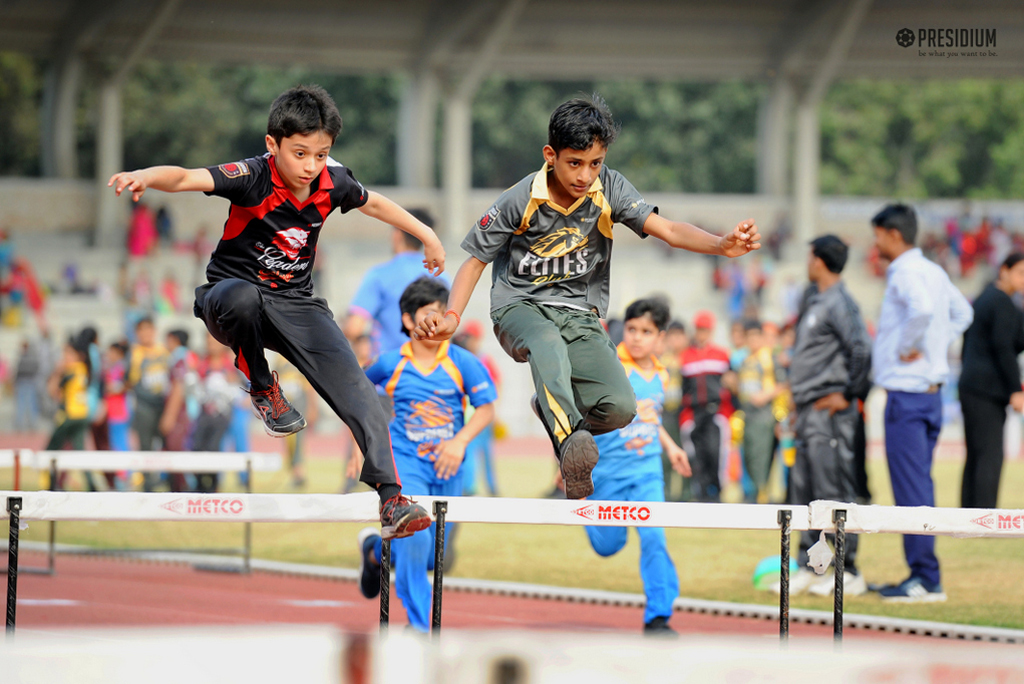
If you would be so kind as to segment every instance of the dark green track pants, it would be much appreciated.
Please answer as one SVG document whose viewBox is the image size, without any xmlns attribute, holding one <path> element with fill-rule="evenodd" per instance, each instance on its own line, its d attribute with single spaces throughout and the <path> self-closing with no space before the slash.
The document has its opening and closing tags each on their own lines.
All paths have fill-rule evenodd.
<svg viewBox="0 0 1024 684">
<path fill-rule="evenodd" d="M 544 420 L 559 443 L 576 429 L 585 429 L 594 434 L 602 434 L 627 426 L 636 414 L 636 401 L 634 393 L 613 345 L 596 314 L 567 308 L 537 304 L 532 302 L 519 302 L 492 312 L 496 335 L 502 347 L 516 362 L 529 362 Z"/>
</svg>

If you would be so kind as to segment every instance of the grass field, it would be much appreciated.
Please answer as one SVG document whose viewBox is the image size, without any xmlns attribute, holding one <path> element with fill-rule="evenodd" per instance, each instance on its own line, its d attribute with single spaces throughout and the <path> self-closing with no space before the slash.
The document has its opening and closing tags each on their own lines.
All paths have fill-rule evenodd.
<svg viewBox="0 0 1024 684">
<path fill-rule="evenodd" d="M 458 533 L 456 576 L 633 592 L 643 591 L 638 572 L 639 546 L 633 533 L 625 549 L 615 557 L 603 559 L 592 552 L 582 529 L 570 527 L 467 524 Z M 848 612 L 1024 629 L 1024 540 L 960 539 L 940 537 L 937 544 L 948 601 L 944 604 L 886 605 L 875 594 L 846 599 Z M 777 605 L 777 596 L 752 589 L 751 577 L 758 560 L 778 553 L 778 535 L 765 532 L 669 530 L 666 535 L 680 578 L 682 597 Z M 242 525 L 226 523 L 59 523 L 58 541 L 102 547 L 239 547 Z M 254 555 L 259 558 L 348 567 L 358 566 L 355 540 L 359 524 L 260 524 L 254 526 Z M 894 582 L 907 575 L 899 536 L 866 534 L 861 540 L 858 564 L 870 582 Z M 498 461 L 499 482 L 505 496 L 536 497 L 549 487 L 554 463 L 545 459 L 507 457 Z M 309 462 L 309 492 L 337 492 L 342 477 L 338 461 L 315 458 Z M 954 506 L 959 498 L 960 464 L 946 461 L 935 464 L 938 505 Z M 1001 503 L 1004 508 L 1024 508 L 1024 462 L 1009 462 L 1004 472 Z M 869 463 L 872 488 L 879 504 L 888 504 L 892 501 L 884 462 Z M 290 492 L 285 472 L 256 475 L 256 492 Z M 794 597 L 793 607 L 831 610 L 832 598 Z M 48 525 L 35 523 L 24 533 L 23 540 L 46 540 Z M 0 487 L 10 488 L 9 473 L 0 474 Z M 229 476 L 229 488 L 238 488 L 234 476 Z"/>
</svg>

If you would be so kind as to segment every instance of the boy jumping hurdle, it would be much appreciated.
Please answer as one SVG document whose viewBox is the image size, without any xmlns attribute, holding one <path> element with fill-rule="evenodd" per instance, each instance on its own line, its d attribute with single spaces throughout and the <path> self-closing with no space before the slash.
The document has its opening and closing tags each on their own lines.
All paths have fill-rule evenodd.
<svg viewBox="0 0 1024 684">
<path fill-rule="evenodd" d="M 228 199 L 232 203 L 224 231 L 207 267 L 208 283 L 197 288 L 194 312 L 217 340 L 234 350 L 236 366 L 250 379 L 252 402 L 269 435 L 281 438 L 305 428 L 306 420 L 287 400 L 265 357 L 264 348 L 279 352 L 300 371 L 350 429 L 365 458 L 360 479 L 378 491 L 381 501 L 381 524 L 384 537 L 405 537 L 430 525 L 427 511 L 402 496 L 388 435 L 387 418 L 325 300 L 313 297 L 312 273 L 318 238 L 326 217 L 336 208 L 345 213 L 354 209 L 417 237 L 424 245 L 424 265 L 429 272 L 440 275 L 444 268 L 444 248 L 431 230 L 387 198 L 365 189 L 345 166 L 329 163 L 329 154 L 343 123 L 333 99 L 320 86 L 300 86 L 284 92 L 271 105 L 266 138 L 267 155 L 195 170 L 165 165 L 115 174 L 108 183 L 118 195 L 127 189 L 137 202 L 148 188 L 169 192 L 200 191 Z"/>
<path fill-rule="evenodd" d="M 417 328 L 413 336 L 439 340 L 448 339 L 458 328 L 462 314 L 486 265 L 492 262 L 491 317 L 501 346 L 514 360 L 530 364 L 536 390 L 534 405 L 555 447 L 568 498 L 579 499 L 593 494 L 592 472 L 599 454 L 593 436 L 625 427 L 636 414 L 636 400 L 616 352 L 599 319 L 605 316 L 608 307 L 613 223 L 622 223 L 642 238 L 653 235 L 673 247 L 706 254 L 738 257 L 760 248 L 760 236 L 753 220 L 742 221 L 727 235 L 718 237 L 687 223 L 669 221 L 659 215 L 621 174 L 604 166 L 605 157 L 619 130 L 603 100 L 597 96 L 568 100 L 554 111 L 549 122 L 548 143 L 543 149 L 544 167 L 503 193 L 487 213 L 480 218 L 461 245 L 470 255 L 456 275 L 446 313 L 429 315 Z"/>
</svg>

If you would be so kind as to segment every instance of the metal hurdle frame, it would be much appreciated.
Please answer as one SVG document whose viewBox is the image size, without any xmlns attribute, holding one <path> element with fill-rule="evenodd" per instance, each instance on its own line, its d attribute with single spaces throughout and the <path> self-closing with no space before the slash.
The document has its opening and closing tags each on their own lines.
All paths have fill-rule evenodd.
<svg viewBox="0 0 1024 684">
<path fill-rule="evenodd" d="M 93 470 L 88 468 L 77 467 L 73 464 L 60 468 L 59 458 L 73 458 L 80 453 L 87 459 L 106 454 L 121 455 L 125 452 L 101 451 L 78 452 L 72 451 L 36 451 L 15 450 L 14 462 L 16 490 L 20 481 L 20 467 L 24 461 L 23 454 L 39 469 L 42 464 L 48 465 L 49 475 L 49 491 L 58 492 L 59 473 L 74 470 Z M 211 571 L 250 573 L 252 552 L 252 522 L 245 522 L 243 530 L 243 544 L 241 548 L 223 549 L 172 549 L 178 551 L 205 554 L 240 555 L 242 559 L 241 568 L 203 563 L 195 564 L 196 569 Z M 245 469 L 232 471 L 246 473 L 245 493 L 252 494 L 253 460 L 257 458 L 281 460 L 279 455 L 259 452 L 212 452 L 217 454 L 228 453 L 243 458 L 245 462 Z M 36 574 L 53 575 L 56 571 L 56 521 L 50 521 L 46 568 L 25 568 L 21 571 Z M 96 555 L 144 553 L 169 549 L 122 548 L 97 550 L 90 552 Z M 136 467 L 131 469 L 141 472 L 163 472 L 160 468 L 145 469 Z M 151 452 L 163 458 L 167 458 L 177 452 Z M 194 456 L 203 452 L 181 452 Z"/>
<path fill-rule="evenodd" d="M 779 619 L 780 644 L 785 645 L 789 635 L 789 559 L 792 531 L 821 530 L 835 534 L 833 637 L 837 645 L 842 643 L 847 532 L 942 535 L 958 537 L 1024 538 L 1024 510 L 1000 510 L 878 506 L 867 506 L 818 500 L 807 506 L 776 506 L 749 504 L 651 503 L 596 501 L 564 501 L 422 497 L 419 501 L 433 511 L 436 528 L 434 555 L 435 560 L 431 631 L 435 640 L 441 634 L 446 522 L 451 504 L 458 503 L 449 516 L 456 522 L 564 525 L 632 526 L 779 531 L 781 553 Z M 26 492 L 2 492 L 9 518 L 9 553 L 7 606 L 7 633 L 13 635 L 16 613 L 20 520 L 151 520 L 269 522 L 368 522 L 380 520 L 377 498 L 374 492 L 345 495 L 309 494 L 234 494 L 232 511 L 206 511 L 203 497 L 220 500 L 222 495 L 194 494 L 187 510 L 174 510 L 179 494 Z M 381 558 L 380 631 L 388 629 L 390 602 L 391 543 L 384 539 Z M 126 497 L 134 497 L 130 514 L 121 504 Z M 670 522 L 665 518 L 685 511 L 689 516 Z"/>
</svg>

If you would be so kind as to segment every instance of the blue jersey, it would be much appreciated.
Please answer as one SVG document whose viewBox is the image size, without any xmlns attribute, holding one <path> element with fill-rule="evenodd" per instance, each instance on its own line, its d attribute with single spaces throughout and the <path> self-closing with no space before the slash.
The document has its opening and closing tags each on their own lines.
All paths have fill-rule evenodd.
<svg viewBox="0 0 1024 684">
<path fill-rule="evenodd" d="M 399 300 L 406 287 L 416 279 L 429 274 L 423 266 L 423 254 L 417 251 L 398 254 L 388 261 L 372 268 L 367 272 L 349 308 L 374 322 L 373 337 L 375 353 L 380 354 L 399 349 L 408 339 L 403 333 Z M 447 276 L 442 276 L 438 279 L 450 286 Z"/>
<path fill-rule="evenodd" d="M 663 476 L 661 457 L 660 431 L 666 386 L 669 380 L 667 370 L 654 358 L 654 368 L 644 371 L 636 364 L 623 345 L 618 346 L 618 356 L 624 367 L 637 399 L 637 415 L 630 424 L 620 429 L 594 437 L 599 450 L 599 460 L 593 472 L 595 482 L 599 479 L 625 479 L 637 477 Z"/>
<path fill-rule="evenodd" d="M 434 465 L 430 458 L 438 444 L 455 436 L 463 428 L 465 402 L 477 407 L 497 401 L 496 390 L 484 365 L 471 353 L 446 341 L 438 349 L 433 365 L 425 368 L 418 365 L 412 354 L 411 343 L 406 343 L 399 349 L 384 354 L 367 372 L 368 379 L 382 387 L 393 400 L 395 416 L 390 424 L 391 441 L 400 476 L 404 476 L 403 469 L 416 468 L 421 476 L 440 481 L 434 474 Z"/>
</svg>

